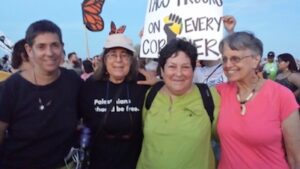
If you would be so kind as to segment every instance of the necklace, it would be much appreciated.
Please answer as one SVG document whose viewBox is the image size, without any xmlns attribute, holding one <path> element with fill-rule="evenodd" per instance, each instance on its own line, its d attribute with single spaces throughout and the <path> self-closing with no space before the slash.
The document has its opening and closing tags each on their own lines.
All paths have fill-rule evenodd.
<svg viewBox="0 0 300 169">
<path fill-rule="evenodd" d="M 36 75 L 34 70 L 33 72 L 34 76 L 34 80 L 35 84 L 37 87 L 38 97 L 39 109 L 40 111 L 44 111 L 46 108 L 47 107 L 48 107 L 52 104 L 52 100 L 51 99 L 47 101 L 49 102 L 44 103 L 41 97 L 40 98 L 39 84 L 38 86 Z"/>
<path fill-rule="evenodd" d="M 240 114 L 243 116 L 246 114 L 246 106 L 245 104 L 253 97 L 255 92 L 256 92 L 256 88 L 260 80 L 260 79 L 259 77 L 254 87 L 251 91 L 251 93 L 245 98 L 246 99 L 242 101 L 239 95 L 239 90 L 237 90 L 237 95 L 236 93 L 237 100 L 238 100 L 240 104 L 241 110 Z"/>
</svg>

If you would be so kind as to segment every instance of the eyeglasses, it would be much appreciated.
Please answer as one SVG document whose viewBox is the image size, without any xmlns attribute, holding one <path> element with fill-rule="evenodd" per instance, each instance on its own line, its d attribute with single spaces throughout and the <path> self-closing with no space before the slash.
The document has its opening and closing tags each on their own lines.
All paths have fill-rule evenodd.
<svg viewBox="0 0 300 169">
<path fill-rule="evenodd" d="M 118 59 L 118 57 L 123 61 L 129 61 L 130 55 L 126 53 L 116 54 L 118 53 L 108 53 L 106 56 L 108 60 L 114 61 Z"/>
<path fill-rule="evenodd" d="M 237 64 L 241 62 L 241 60 L 242 60 L 248 57 L 251 57 L 253 55 L 249 55 L 241 57 L 235 56 L 233 56 L 229 58 L 227 57 L 222 57 L 222 60 L 225 65 L 228 61 L 229 59 L 230 63 L 235 64 Z"/>
</svg>

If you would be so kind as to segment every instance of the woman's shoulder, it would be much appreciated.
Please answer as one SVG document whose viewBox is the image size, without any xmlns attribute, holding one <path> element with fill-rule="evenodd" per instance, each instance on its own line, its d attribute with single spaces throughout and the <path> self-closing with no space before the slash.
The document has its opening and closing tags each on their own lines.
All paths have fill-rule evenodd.
<svg viewBox="0 0 300 169">
<path fill-rule="evenodd" d="M 74 70 L 70 70 L 65 68 L 60 68 L 61 74 L 59 78 L 59 81 L 66 85 L 70 86 L 70 85 L 74 87 L 79 88 L 82 86 L 83 81 L 80 77 Z"/>
<path fill-rule="evenodd" d="M 279 83 L 275 81 L 269 79 L 265 79 L 265 83 L 264 81 L 263 86 L 265 86 L 265 88 L 271 89 L 269 88 L 273 89 L 284 88 L 286 87 L 283 86 Z"/>
<path fill-rule="evenodd" d="M 281 98 L 284 98 L 284 96 L 289 95 L 293 96 L 294 98 L 294 96 L 291 90 L 284 86 L 279 83 L 269 79 L 265 80 L 265 81 L 263 85 L 262 90 L 269 93 L 274 96 L 275 95 L 276 95 Z"/>
<path fill-rule="evenodd" d="M 93 75 L 91 76 L 83 82 L 83 85 L 86 86 L 91 86 L 95 85 L 100 87 L 106 85 L 107 85 L 108 81 L 106 80 L 101 80 L 95 79 Z"/>
<path fill-rule="evenodd" d="M 290 76 L 294 76 L 299 77 L 300 76 L 300 72 L 294 72 L 290 74 L 292 75 Z"/>
<path fill-rule="evenodd" d="M 12 74 L 3 82 L 6 84 L 10 84 L 10 85 L 15 83 L 19 84 L 20 83 L 25 83 L 23 82 L 28 81 L 26 80 L 22 77 L 20 73 L 22 72 L 17 72 Z"/>
<path fill-rule="evenodd" d="M 235 84 L 232 82 L 225 82 L 227 83 L 222 83 L 218 84 L 215 86 L 216 90 L 220 93 L 221 92 L 228 91 L 229 89 L 229 91 L 234 89 L 235 88 Z"/>
<path fill-rule="evenodd" d="M 293 82 L 298 81 L 300 81 L 300 72 L 295 72 L 291 73 L 291 74 L 288 78 L 289 81 L 293 83 Z"/>
<path fill-rule="evenodd" d="M 60 67 L 61 74 L 62 76 L 71 77 L 76 79 L 80 78 L 78 75 L 78 73 L 77 75 L 75 71 L 71 69 L 67 69 L 63 67 Z"/>
<path fill-rule="evenodd" d="M 19 92 L 21 90 L 25 91 L 30 90 L 33 86 L 34 85 L 23 77 L 21 76 L 20 72 L 15 72 L 17 73 L 14 73 L 8 78 L 4 81 L 1 82 L 1 87 L 3 91 L 5 90 L 10 94 Z"/>
</svg>

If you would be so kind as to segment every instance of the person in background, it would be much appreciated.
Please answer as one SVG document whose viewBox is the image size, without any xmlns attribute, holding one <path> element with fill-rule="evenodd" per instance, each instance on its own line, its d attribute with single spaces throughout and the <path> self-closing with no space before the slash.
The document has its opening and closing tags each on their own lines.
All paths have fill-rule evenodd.
<svg viewBox="0 0 300 169">
<path fill-rule="evenodd" d="M 197 66 L 194 72 L 193 82 L 198 83 L 204 83 L 208 85 L 209 86 L 214 86 L 217 84 L 227 82 L 227 79 L 223 71 L 222 66 L 222 61 L 221 59 L 217 59 L 215 60 L 201 60 L 202 66 L 200 67 Z M 227 33 L 233 33 L 236 24 L 236 20 L 233 16 L 227 15 L 222 17 L 223 21 L 224 27 Z"/>
<path fill-rule="evenodd" d="M 64 63 L 62 66 L 68 69 L 74 69 L 74 65 L 78 62 L 78 58 L 76 52 L 69 52 L 67 56 L 68 58 Z"/>
<path fill-rule="evenodd" d="M 83 72 L 82 65 L 82 60 L 83 59 L 79 58 L 77 60 L 72 63 L 74 63 L 73 68 L 74 72 L 75 71 L 80 77 Z"/>
<path fill-rule="evenodd" d="M 29 59 L 25 49 L 25 45 L 26 41 L 25 39 L 22 39 L 20 40 L 14 44 L 12 55 L 11 66 L 11 72 L 14 73 L 18 71 L 21 71 L 26 70 L 31 68 L 32 66 L 29 61 Z M 0 72 L 0 96 L 1 94 L 4 82 L 11 74 L 12 73 L 1 71 Z"/>
<path fill-rule="evenodd" d="M 263 65 L 264 64 L 260 63 L 256 71 L 256 75 L 257 74 L 259 78 L 266 78 L 264 76 L 263 69 Z"/>
<path fill-rule="evenodd" d="M 141 153 L 138 162 L 137 169 L 215 169 L 215 160 L 211 143 L 212 124 L 201 100 L 203 99 L 200 94 L 198 87 L 194 85 L 192 81 L 197 59 L 197 50 L 195 46 L 185 40 L 179 39 L 173 39 L 163 47 L 159 54 L 158 62 L 161 76 L 162 76 L 164 83 L 163 87 L 159 90 L 152 103 L 151 107 L 147 110 L 144 105 L 143 112 L 143 130 L 144 136 Z M 218 112 L 218 95 L 215 89 L 211 90 L 215 106 L 215 112 Z"/>
<path fill-rule="evenodd" d="M 92 61 L 88 60 L 84 60 L 82 64 L 83 68 L 83 74 L 82 72 L 81 77 L 84 81 L 87 80 L 92 74 L 93 76 L 94 71 Z"/>
<path fill-rule="evenodd" d="M 10 68 L 11 69 L 10 61 L 9 60 L 9 56 L 7 55 L 5 55 L 3 56 L 1 62 L 2 60 L 1 64 L 2 68 L 2 71 L 9 72 L 11 72 Z"/>
<path fill-rule="evenodd" d="M 79 76 L 81 75 L 83 71 L 81 67 L 82 67 L 81 63 L 82 64 L 80 59 L 78 57 L 76 52 L 71 52 L 69 53 L 68 54 L 68 60 L 64 61 L 61 66 L 67 69 L 70 69 L 75 71 Z"/>
<path fill-rule="evenodd" d="M 2 93 L 0 97 L 0 164 L 0 168 L 21 169 L 25 168 L 38 169 L 57 169 L 65 166 L 64 158 L 68 155 L 69 150 L 75 145 L 76 139 L 76 130 L 79 119 L 79 113 L 77 107 L 81 80 L 74 71 L 67 70 L 59 67 L 63 54 L 63 47 L 62 34 L 60 28 L 54 23 L 48 20 L 40 20 L 31 24 L 26 31 L 26 41 L 25 48 L 30 60 L 33 64 L 33 68 L 18 72 L 9 77 L 4 84 Z"/>
<path fill-rule="evenodd" d="M 140 84 L 153 84 L 157 81 L 156 77 L 141 70 L 146 79 L 139 79 L 137 64 L 137 60 L 134 54 L 135 51 L 131 40 L 122 33 L 116 33 L 108 36 L 104 44 L 104 50 L 101 58 L 103 63 L 101 67 L 95 71 L 94 75 L 85 82 L 81 92 L 81 112 L 84 114 L 83 119 L 85 125 L 91 129 L 93 143 L 90 148 L 90 169 L 134 169 L 140 153 L 142 138 L 141 120 L 142 108 L 144 101 L 144 97 L 149 85 L 141 85 L 137 84 L 138 79 Z"/>
<path fill-rule="evenodd" d="M 202 60 L 202 66 L 200 67 L 196 67 L 193 79 L 193 82 L 198 83 L 204 83 L 208 85 L 209 86 L 213 86 L 217 84 L 226 82 L 227 80 L 222 68 L 222 63 L 221 59 L 216 59 L 218 60 Z"/>
<path fill-rule="evenodd" d="M 221 148 L 221 154 L 218 169 L 258 169 L 256 168 L 265 169 L 296 169 L 300 168 L 300 121 L 298 109 L 299 107 L 293 94 L 289 89 L 271 80 L 266 80 L 261 78 L 256 74 L 256 70 L 260 63 L 263 51 L 263 45 L 261 41 L 251 33 L 247 32 L 236 32 L 224 38 L 220 43 L 219 48 L 222 55 L 223 64 L 223 68 L 229 82 L 217 85 L 217 89 L 221 96 L 221 103 L 217 128 L 217 132 L 220 140 Z"/>
<path fill-rule="evenodd" d="M 275 80 L 277 73 L 278 69 L 277 64 L 274 60 L 275 56 L 275 53 L 272 51 L 270 51 L 267 56 L 267 63 L 264 64 L 263 70 L 263 74 L 264 78 L 271 79 L 271 80 Z"/>
<path fill-rule="evenodd" d="M 92 60 L 93 68 L 95 72 L 98 68 L 99 70 L 102 64 L 102 55 L 95 55 Z"/>
<path fill-rule="evenodd" d="M 12 58 L 11 65 L 13 69 L 13 72 L 22 71 L 24 71 L 32 68 L 32 65 L 29 60 L 29 57 L 26 51 L 25 47 L 26 41 L 25 39 L 22 39 L 20 40 L 14 44 L 12 55 Z"/>
<path fill-rule="evenodd" d="M 296 62 L 294 58 L 291 54 L 287 53 L 283 53 L 277 56 L 278 60 L 278 65 L 279 73 L 276 77 L 275 81 L 283 85 L 291 90 L 294 94 L 299 104 L 300 104 L 300 75 L 299 70 L 297 66 Z"/>
</svg>

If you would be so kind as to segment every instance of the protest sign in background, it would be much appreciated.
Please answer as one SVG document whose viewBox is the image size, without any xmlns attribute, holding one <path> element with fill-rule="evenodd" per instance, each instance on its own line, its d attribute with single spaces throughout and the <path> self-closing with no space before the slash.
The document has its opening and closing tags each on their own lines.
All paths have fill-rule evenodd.
<svg viewBox="0 0 300 169">
<path fill-rule="evenodd" d="M 174 38 L 183 38 L 192 42 L 197 47 L 198 55 L 198 59 L 207 60 L 214 60 L 220 58 L 220 55 L 218 49 L 218 45 L 223 36 L 223 24 L 222 20 L 223 12 L 223 4 L 222 0 L 149 0 L 148 3 L 146 12 L 143 36 L 141 42 L 140 56 L 148 58 L 157 58 L 159 50 L 169 41 Z"/>
</svg>

